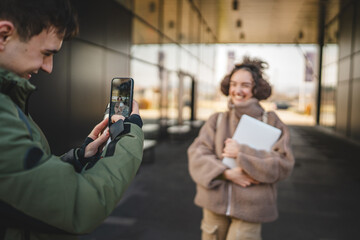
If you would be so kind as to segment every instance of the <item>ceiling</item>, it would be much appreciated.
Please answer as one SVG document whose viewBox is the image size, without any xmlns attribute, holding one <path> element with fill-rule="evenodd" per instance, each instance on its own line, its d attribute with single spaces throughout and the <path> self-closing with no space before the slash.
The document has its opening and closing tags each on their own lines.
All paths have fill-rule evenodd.
<svg viewBox="0 0 360 240">
<path fill-rule="evenodd" d="M 318 33 L 319 0 L 236 0 L 238 9 L 233 11 L 234 0 L 219 0 L 218 31 L 218 41 L 222 43 L 242 42 L 247 43 L 293 43 L 300 40 L 303 43 L 317 43 Z"/>
<path fill-rule="evenodd" d="M 206 25 L 206 35 L 211 35 L 215 38 L 217 43 L 270 43 L 274 44 L 295 43 L 318 43 L 318 38 L 320 3 L 325 3 L 326 18 L 333 17 L 338 13 L 339 0 L 135 0 L 116 0 L 133 11 L 137 17 L 144 20 L 158 30 L 157 23 L 162 22 L 158 19 L 163 19 L 162 30 L 160 30 L 168 39 L 184 43 L 188 43 L 199 42 L 198 37 L 196 37 L 200 25 L 198 19 L 193 15 L 199 15 L 202 23 Z M 140 44 L 155 43 L 159 41 L 155 33 L 148 32 L 140 36 L 136 37 L 136 43 Z M 140 35 L 149 27 L 135 22 L 135 31 Z M 208 42 L 209 37 L 201 38 L 200 42 Z M 182 16 L 180 25 L 177 21 L 179 15 Z"/>
</svg>

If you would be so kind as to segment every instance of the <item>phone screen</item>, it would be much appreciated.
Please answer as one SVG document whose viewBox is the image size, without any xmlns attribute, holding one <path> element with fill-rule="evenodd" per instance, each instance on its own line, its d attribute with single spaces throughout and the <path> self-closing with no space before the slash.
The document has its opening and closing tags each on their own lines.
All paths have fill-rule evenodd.
<svg viewBox="0 0 360 240">
<path fill-rule="evenodd" d="M 111 91 L 110 101 L 109 120 L 109 125 L 111 125 L 111 116 L 115 114 L 121 115 L 125 117 L 129 117 L 132 111 L 133 91 L 133 79 L 131 78 L 114 78 L 113 80 L 112 78 Z"/>
</svg>

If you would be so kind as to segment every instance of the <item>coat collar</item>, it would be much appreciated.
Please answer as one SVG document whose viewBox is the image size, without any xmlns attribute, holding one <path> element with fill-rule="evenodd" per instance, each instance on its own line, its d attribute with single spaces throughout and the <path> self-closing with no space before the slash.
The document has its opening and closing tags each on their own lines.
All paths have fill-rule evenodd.
<svg viewBox="0 0 360 240">
<path fill-rule="evenodd" d="M 251 98 L 245 102 L 236 105 L 232 104 L 231 99 L 228 103 L 229 113 L 229 118 L 228 135 L 232 136 L 239 122 L 239 121 L 243 114 L 245 114 L 261 121 L 264 110 L 260 105 L 258 100 L 254 98 Z"/>
<path fill-rule="evenodd" d="M 25 111 L 27 100 L 29 96 L 32 92 L 36 90 L 36 87 L 29 82 L 29 80 L 22 78 L 15 74 L 7 70 L 0 68 L 0 92 L 6 95 L 8 95 L 25 113 Z"/>
<path fill-rule="evenodd" d="M 243 114 L 246 114 L 252 117 L 257 118 L 261 118 L 262 114 L 263 114 L 264 110 L 259 103 L 259 100 L 254 98 L 252 98 L 246 101 L 246 102 L 235 105 L 231 102 L 231 99 L 228 103 L 228 107 L 231 114 L 232 115 L 236 115 L 234 116 L 238 119 L 240 119 Z"/>
</svg>

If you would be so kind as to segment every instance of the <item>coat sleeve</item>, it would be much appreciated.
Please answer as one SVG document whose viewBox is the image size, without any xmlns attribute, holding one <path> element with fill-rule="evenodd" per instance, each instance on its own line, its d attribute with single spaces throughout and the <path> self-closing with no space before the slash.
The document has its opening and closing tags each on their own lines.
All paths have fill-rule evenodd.
<svg viewBox="0 0 360 240">
<path fill-rule="evenodd" d="M 264 183 L 274 183 L 286 178 L 291 174 L 295 161 L 291 150 L 290 141 L 290 134 L 289 130 L 286 125 L 282 123 L 275 113 L 271 112 L 271 113 L 275 119 L 274 126 L 282 130 L 282 133 L 278 141 L 275 143 L 270 152 L 265 151 L 261 150 L 256 150 L 246 145 L 241 145 L 239 154 L 236 160 L 237 162 L 243 169 L 246 172 L 252 177 L 257 180 Z"/>
<path fill-rule="evenodd" d="M 224 182 L 218 177 L 225 171 L 226 167 L 218 158 L 215 153 L 215 142 L 214 144 L 216 123 L 218 114 L 213 114 L 209 119 L 204 125 L 201 129 L 198 137 L 194 141 L 188 149 L 189 172 L 193 180 L 198 184 L 206 188 L 214 188 Z"/>
<path fill-rule="evenodd" d="M 51 155 L 39 141 L 35 141 L 29 136 L 29 132 L 23 122 L 18 116 L 14 106 L 9 100 L 10 104 L 0 104 L 0 192 L 0 200 L 28 216 L 69 233 L 78 234 L 88 233 L 97 227 L 113 210 L 134 177 L 140 165 L 142 159 L 143 139 L 143 133 L 140 127 L 135 124 L 127 123 L 129 132 L 118 137 L 112 155 L 105 157 L 106 149 L 100 160 L 91 168 L 78 173 L 74 170 L 73 166 L 63 161 L 57 156 Z"/>
</svg>

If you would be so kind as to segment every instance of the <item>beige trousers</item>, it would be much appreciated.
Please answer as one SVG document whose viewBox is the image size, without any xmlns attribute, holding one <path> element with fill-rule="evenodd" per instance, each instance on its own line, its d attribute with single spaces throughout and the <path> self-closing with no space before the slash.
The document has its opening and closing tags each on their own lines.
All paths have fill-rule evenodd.
<svg viewBox="0 0 360 240">
<path fill-rule="evenodd" d="M 220 215 L 206 209 L 203 209 L 203 217 L 201 225 L 202 235 L 202 240 L 261 240 L 261 224 L 248 222 L 238 219 L 223 215 Z"/>
</svg>

